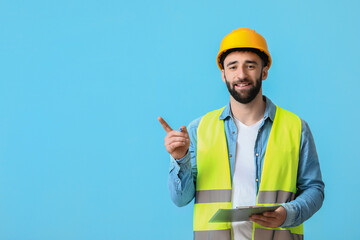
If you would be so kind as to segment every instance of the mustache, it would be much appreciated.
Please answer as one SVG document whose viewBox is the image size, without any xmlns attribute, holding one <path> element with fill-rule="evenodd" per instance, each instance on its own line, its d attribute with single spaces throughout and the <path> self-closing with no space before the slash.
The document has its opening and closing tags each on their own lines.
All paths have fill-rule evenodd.
<svg viewBox="0 0 360 240">
<path fill-rule="evenodd" d="M 242 79 L 233 83 L 233 85 L 244 83 L 251 83 L 251 81 L 249 79 L 245 78 L 243 79 Z"/>
</svg>

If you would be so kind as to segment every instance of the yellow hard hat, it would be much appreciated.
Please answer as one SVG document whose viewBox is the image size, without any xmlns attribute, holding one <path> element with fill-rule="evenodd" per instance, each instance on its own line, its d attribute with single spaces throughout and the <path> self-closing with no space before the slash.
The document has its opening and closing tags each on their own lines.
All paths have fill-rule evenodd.
<svg viewBox="0 0 360 240">
<path fill-rule="evenodd" d="M 217 56 L 217 63 L 220 69 L 223 70 L 223 67 L 221 63 L 221 56 L 227 51 L 231 49 L 240 48 L 248 48 L 257 49 L 266 54 L 268 58 L 267 66 L 270 68 L 272 62 L 265 38 L 258 33 L 251 29 L 247 28 L 239 28 L 234 30 L 230 33 L 224 37 L 221 43 L 219 52 Z"/>
</svg>

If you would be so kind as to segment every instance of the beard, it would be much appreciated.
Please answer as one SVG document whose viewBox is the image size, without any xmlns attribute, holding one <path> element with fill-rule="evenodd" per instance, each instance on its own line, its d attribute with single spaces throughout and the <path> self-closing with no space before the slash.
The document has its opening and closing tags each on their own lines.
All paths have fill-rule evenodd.
<svg viewBox="0 0 360 240">
<path fill-rule="evenodd" d="M 255 80 L 255 85 L 252 85 L 249 89 L 243 90 L 240 92 L 235 89 L 235 84 L 251 82 L 249 79 L 245 78 L 232 84 L 231 83 L 227 81 L 226 76 L 225 78 L 226 84 L 229 92 L 232 97 L 238 102 L 244 104 L 246 104 L 252 101 L 258 94 L 261 88 L 262 84 L 262 71 L 261 74 L 259 78 Z"/>
</svg>

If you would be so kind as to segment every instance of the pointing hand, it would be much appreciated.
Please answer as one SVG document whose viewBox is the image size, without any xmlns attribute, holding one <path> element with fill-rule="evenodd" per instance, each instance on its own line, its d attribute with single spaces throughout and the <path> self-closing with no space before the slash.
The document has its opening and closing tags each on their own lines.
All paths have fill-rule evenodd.
<svg viewBox="0 0 360 240">
<path fill-rule="evenodd" d="M 165 131 L 166 131 L 167 135 L 165 138 L 165 146 L 170 155 L 175 159 L 179 159 L 185 156 L 189 148 L 190 144 L 190 139 L 187 130 L 185 126 L 181 126 L 180 131 L 173 130 L 162 117 L 158 117 L 158 119 Z"/>
</svg>

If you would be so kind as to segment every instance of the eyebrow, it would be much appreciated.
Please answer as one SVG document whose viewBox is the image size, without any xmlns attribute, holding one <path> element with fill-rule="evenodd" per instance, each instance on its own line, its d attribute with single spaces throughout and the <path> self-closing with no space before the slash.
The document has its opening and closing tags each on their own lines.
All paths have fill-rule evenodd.
<svg viewBox="0 0 360 240">
<path fill-rule="evenodd" d="M 250 60 L 246 60 L 245 63 L 252 63 L 257 65 L 259 64 L 255 61 Z"/>
<path fill-rule="evenodd" d="M 233 64 L 238 63 L 238 61 L 236 60 L 231 62 L 230 62 L 226 65 L 227 67 Z"/>
<path fill-rule="evenodd" d="M 259 64 L 255 61 L 251 60 L 246 60 L 245 63 L 250 63 L 258 65 Z M 238 61 L 236 60 L 234 61 L 232 61 L 227 64 L 226 67 L 230 66 L 230 65 L 238 63 Z"/>
</svg>

